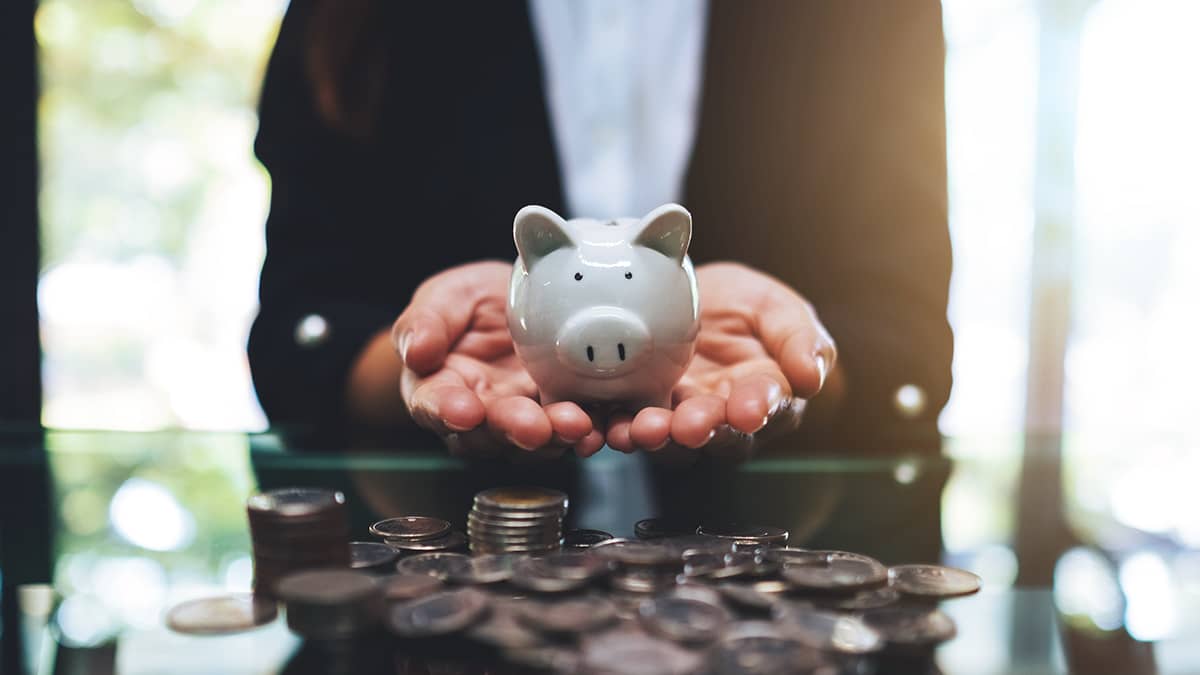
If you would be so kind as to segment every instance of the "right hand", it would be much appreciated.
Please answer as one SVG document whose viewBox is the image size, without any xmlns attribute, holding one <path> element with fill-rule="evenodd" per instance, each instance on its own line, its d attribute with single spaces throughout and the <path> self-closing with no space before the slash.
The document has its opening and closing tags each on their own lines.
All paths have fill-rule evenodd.
<svg viewBox="0 0 1200 675">
<path fill-rule="evenodd" d="M 478 262 L 450 268 L 424 281 L 392 328 L 392 341 L 402 361 L 401 396 L 414 422 L 441 435 L 453 455 L 490 456 L 505 454 L 513 458 L 552 458 L 573 447 L 579 456 L 589 456 L 600 450 L 605 438 L 588 414 L 574 402 L 560 402 L 543 407 L 537 400 L 537 387 L 517 356 L 506 322 L 506 298 L 512 266 L 501 262 Z"/>
</svg>

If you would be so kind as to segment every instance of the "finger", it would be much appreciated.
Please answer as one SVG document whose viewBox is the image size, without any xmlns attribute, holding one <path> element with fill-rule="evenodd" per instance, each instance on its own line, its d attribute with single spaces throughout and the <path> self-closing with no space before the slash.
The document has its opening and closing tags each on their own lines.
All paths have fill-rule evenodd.
<svg viewBox="0 0 1200 675">
<path fill-rule="evenodd" d="M 592 418 L 575 402 L 563 401 L 546 405 L 544 410 L 551 423 L 555 437 L 568 446 L 574 445 L 593 430 Z"/>
<path fill-rule="evenodd" d="M 771 415 L 777 411 L 787 395 L 786 382 L 781 382 L 779 378 L 764 373 L 743 377 L 734 383 L 726 404 L 726 421 L 736 430 L 747 433 L 754 433 L 766 426 Z"/>
<path fill-rule="evenodd" d="M 510 396 L 497 399 L 487 406 L 487 424 L 510 443 L 526 450 L 531 450 L 545 446 L 551 441 L 553 430 L 550 420 L 543 409 L 535 400 L 522 396 Z"/>
<path fill-rule="evenodd" d="M 487 429 L 480 427 L 469 431 L 461 432 L 452 432 L 445 435 L 443 439 L 451 455 L 456 457 L 473 458 L 491 458 L 500 456 L 503 450 L 503 446 L 495 442 L 490 433 Z"/>
<path fill-rule="evenodd" d="M 585 437 L 575 444 L 575 454 L 581 458 L 586 458 L 595 454 L 601 450 L 605 443 L 605 437 L 603 433 L 596 429 L 592 429 Z"/>
<path fill-rule="evenodd" d="M 712 439 L 718 426 L 725 423 L 725 400 L 717 396 L 709 395 L 699 395 L 683 401 L 672 414 L 671 437 L 675 442 L 689 448 L 699 448 Z"/>
<path fill-rule="evenodd" d="M 402 395 L 415 422 L 421 426 L 439 433 L 460 432 L 473 429 L 482 424 L 486 417 L 486 408 L 477 395 L 463 383 L 460 377 L 448 371 L 441 371 L 435 376 L 418 381 L 408 374 L 402 379 Z"/>
<path fill-rule="evenodd" d="M 615 450 L 626 453 L 632 453 L 637 449 L 630 435 L 630 429 L 633 417 L 628 412 L 615 413 L 610 419 L 606 435 L 607 444 Z"/>
<path fill-rule="evenodd" d="M 772 414 L 770 422 L 754 435 L 754 447 L 762 447 L 796 430 L 799 426 L 808 402 L 804 399 L 799 397 L 789 397 L 782 402 L 777 410 Z"/>
<path fill-rule="evenodd" d="M 672 438 L 670 437 L 672 412 L 663 408 L 653 407 L 647 407 L 638 412 L 631 422 L 630 437 L 635 447 L 651 451 L 656 451 L 664 447 Z"/>
<path fill-rule="evenodd" d="M 742 462 L 750 457 L 756 441 L 755 435 L 740 431 L 727 424 L 722 424 L 715 431 L 713 438 L 704 446 L 703 450 L 714 459 L 726 462 Z"/>
<path fill-rule="evenodd" d="M 794 394 L 809 399 L 819 392 L 836 359 L 836 347 L 809 304 L 790 291 L 757 314 L 757 332 L 770 353 L 779 365 Z"/>
</svg>

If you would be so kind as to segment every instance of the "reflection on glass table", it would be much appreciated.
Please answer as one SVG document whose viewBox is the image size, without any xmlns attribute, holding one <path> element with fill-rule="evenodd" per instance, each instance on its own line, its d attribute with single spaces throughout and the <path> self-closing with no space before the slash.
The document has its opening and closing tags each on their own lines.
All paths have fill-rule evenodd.
<svg viewBox="0 0 1200 675">
<path fill-rule="evenodd" d="M 56 661 L 60 672 L 102 672 L 107 663 L 121 673 L 293 672 L 306 651 L 281 620 L 245 634 L 204 638 L 171 633 L 162 624 L 165 609 L 182 600 L 251 587 L 253 572 L 244 501 L 254 491 L 293 484 L 341 489 L 347 496 L 354 539 L 368 540 L 367 526 L 381 517 L 406 513 L 439 516 L 462 528 L 475 491 L 498 484 L 531 484 L 558 487 L 572 496 L 570 524 L 630 536 L 635 518 L 656 515 L 761 522 L 787 528 L 792 546 L 857 551 L 889 563 L 938 561 L 975 571 L 985 579 L 982 593 L 944 606 L 958 624 L 959 636 L 939 649 L 936 666 L 944 673 L 1064 672 L 1200 672 L 1200 554 L 1173 539 L 1103 519 L 1104 508 L 1072 502 L 1073 492 L 1046 518 L 1063 522 L 1062 537 L 1036 542 L 1036 551 L 1019 551 L 1012 544 L 1019 475 L 1039 475 L 1037 455 L 1027 458 L 1034 470 L 919 454 L 870 457 L 769 455 L 735 467 L 700 464 L 684 469 L 649 469 L 650 502 L 639 502 L 622 476 L 622 461 L 604 451 L 583 479 L 576 461 L 522 465 L 462 462 L 428 443 L 357 446 L 272 434 L 58 432 L 0 431 L 3 521 L 0 531 L 0 572 L 4 573 L 4 672 L 43 672 Z M 1022 574 L 1023 555 L 1046 556 L 1055 561 L 1050 578 L 1033 580 Z M 651 512 L 595 506 L 638 502 Z M 1042 475 L 1071 475 L 1075 467 L 1047 467 Z M 1119 490 L 1119 484 L 1088 486 L 1092 495 Z M 1080 527 L 1078 513 L 1090 514 L 1090 527 Z"/>
</svg>

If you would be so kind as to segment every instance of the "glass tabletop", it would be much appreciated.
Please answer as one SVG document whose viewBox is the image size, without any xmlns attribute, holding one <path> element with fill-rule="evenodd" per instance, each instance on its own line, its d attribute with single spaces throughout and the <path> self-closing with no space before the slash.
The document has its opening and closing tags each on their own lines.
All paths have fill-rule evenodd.
<svg viewBox="0 0 1200 675">
<path fill-rule="evenodd" d="M 561 488 L 572 498 L 568 524 L 631 536 L 635 520 L 649 516 L 764 523 L 788 529 L 792 546 L 856 551 L 888 563 L 941 562 L 972 570 L 985 579 L 982 593 L 943 605 L 958 624 L 958 637 L 938 649 L 933 673 L 1200 672 L 1200 554 L 1105 516 L 1082 490 L 1062 489 L 1079 470 L 1043 448 L 1062 447 L 1052 439 L 1027 439 L 1025 458 L 1015 464 L 894 449 L 868 457 L 777 452 L 736 465 L 706 459 L 687 466 L 664 466 L 605 450 L 592 459 L 521 463 L 453 458 L 426 437 L 350 442 L 293 431 L 262 434 L 183 432 L 141 433 L 0 428 L 0 581 L 4 589 L 3 672 L 236 673 L 303 673 L 307 649 L 280 621 L 244 634 L 200 638 L 170 632 L 163 623 L 164 610 L 180 601 L 221 592 L 250 590 L 253 572 L 244 500 L 255 491 L 286 486 L 317 486 L 342 490 L 348 499 L 354 539 L 370 540 L 366 526 L 382 517 L 403 514 L 435 515 L 463 527 L 475 491 L 500 484 L 530 484 Z M 975 441 L 948 438 L 947 446 Z"/>
</svg>

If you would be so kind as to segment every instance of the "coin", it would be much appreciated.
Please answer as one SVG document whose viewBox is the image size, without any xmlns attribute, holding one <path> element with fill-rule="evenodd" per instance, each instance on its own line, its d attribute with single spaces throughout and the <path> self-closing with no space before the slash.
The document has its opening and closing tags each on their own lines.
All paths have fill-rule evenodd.
<svg viewBox="0 0 1200 675">
<path fill-rule="evenodd" d="M 611 575 L 608 580 L 611 587 L 618 591 L 641 594 L 659 593 L 674 586 L 677 580 L 673 573 L 651 568 L 634 568 L 624 570 Z"/>
<path fill-rule="evenodd" d="M 940 599 L 966 596 L 978 592 L 982 586 L 980 577 L 970 572 L 956 568 L 933 565 L 919 565 L 915 564 L 891 567 L 888 573 L 892 587 L 901 593 L 906 595 Z"/>
<path fill-rule="evenodd" d="M 511 511 L 536 511 L 556 509 L 565 511 L 569 505 L 567 495 L 559 491 L 546 488 L 527 486 L 490 488 L 475 495 L 474 502 L 476 507 L 504 512 Z"/>
<path fill-rule="evenodd" d="M 457 566 L 461 566 L 469 557 L 463 554 L 450 552 L 431 552 L 419 554 L 400 560 L 397 564 L 397 570 L 402 573 L 414 573 L 430 575 L 440 579 L 447 579 L 452 570 Z"/>
<path fill-rule="evenodd" d="M 481 556 L 456 559 L 447 567 L 447 579 L 453 583 L 467 585 L 477 585 L 497 583 L 511 578 L 513 572 L 514 556 L 505 554 L 490 554 Z"/>
<path fill-rule="evenodd" d="M 773 547 L 765 550 L 766 555 L 778 560 L 782 567 L 787 567 L 797 565 L 807 565 L 817 563 L 823 564 L 828 558 L 828 551 L 815 551 L 804 549 L 788 547 Z"/>
<path fill-rule="evenodd" d="M 385 544 L 401 552 L 431 552 L 454 551 L 463 549 L 467 543 L 467 538 L 460 532 L 453 530 L 448 533 L 435 539 L 417 540 L 411 540 L 391 539 L 385 540 Z"/>
<path fill-rule="evenodd" d="M 833 597 L 821 602 L 822 606 L 837 610 L 858 612 L 866 610 L 876 609 L 892 605 L 899 602 L 901 595 L 894 588 L 883 587 L 860 592 L 851 596 L 839 597 Z"/>
<path fill-rule="evenodd" d="M 393 574 L 382 581 L 383 595 L 386 600 L 393 601 L 404 601 L 426 596 L 441 589 L 443 585 L 442 581 L 436 577 L 426 573 L 405 573 Z"/>
<path fill-rule="evenodd" d="M 485 594 L 473 588 L 464 588 L 455 590 L 443 591 L 421 598 L 396 605 L 387 613 L 387 626 L 396 634 L 403 637 L 423 637 L 448 634 L 463 630 L 484 616 L 490 604 Z"/>
<path fill-rule="evenodd" d="M 824 651 L 858 655 L 879 651 L 884 646 L 883 635 L 856 616 L 816 609 L 810 606 L 792 602 L 778 602 L 771 611 L 784 636 L 795 639 L 811 647 Z"/>
<path fill-rule="evenodd" d="M 666 548 L 647 542 L 613 539 L 594 546 L 591 552 L 605 560 L 627 567 L 657 567 L 678 566 L 682 568 L 682 561 Z"/>
<path fill-rule="evenodd" d="M 803 564 L 785 564 L 781 572 L 783 578 L 797 589 L 812 592 L 847 593 L 870 589 L 887 584 L 888 580 L 888 570 L 882 564 L 870 557 L 852 553 L 837 551 L 814 552 L 814 562 Z"/>
<path fill-rule="evenodd" d="M 350 542 L 350 568 L 355 569 L 370 569 L 388 566 L 398 558 L 399 554 L 396 550 L 384 544 L 376 542 Z"/>
<path fill-rule="evenodd" d="M 169 610 L 166 616 L 166 623 L 169 628 L 177 632 L 189 634 L 218 634 L 242 632 L 271 622 L 278 616 L 276 603 L 268 599 L 250 594 L 231 594 L 187 601 L 176 605 Z"/>
<path fill-rule="evenodd" d="M 576 529 L 565 532 L 563 536 L 563 547 L 570 549 L 587 549 L 594 545 L 604 541 L 614 539 L 613 535 L 607 532 L 591 529 Z"/>
<path fill-rule="evenodd" d="M 668 592 L 671 596 L 695 600 L 713 605 L 722 605 L 722 596 L 716 589 L 708 585 L 692 580 L 683 580 L 672 587 Z"/>
<path fill-rule="evenodd" d="M 667 596 L 645 600 L 639 607 L 639 614 L 642 624 L 649 632 L 678 642 L 695 644 L 710 642 L 716 639 L 731 621 L 730 615 L 723 607 L 690 598 Z"/>
<path fill-rule="evenodd" d="M 664 640 L 658 639 L 637 632 L 626 630 L 615 630 L 585 639 L 582 652 L 583 671 L 595 675 L 614 675 L 635 672 L 639 675 L 684 675 L 698 671 L 703 664 L 701 655 Z"/>
<path fill-rule="evenodd" d="M 247 501 L 247 509 L 252 519 L 297 518 L 316 516 L 329 510 L 345 506 L 345 497 L 341 492 L 317 488 L 299 487 L 287 487 L 252 495 Z"/>
<path fill-rule="evenodd" d="M 702 525 L 696 530 L 697 534 L 705 535 L 734 540 L 741 544 L 777 545 L 781 546 L 785 544 L 789 534 L 787 530 L 772 526 L 753 524 L 727 523 L 710 523 Z"/>
<path fill-rule="evenodd" d="M 723 555 L 723 565 L 709 572 L 706 576 L 712 579 L 727 579 L 750 575 L 761 576 L 755 573 L 761 565 L 771 566 L 763 562 L 764 558 L 756 553 L 743 551 L 739 551 Z"/>
<path fill-rule="evenodd" d="M 368 528 L 371 533 L 384 539 L 417 540 L 435 539 L 448 533 L 451 528 L 450 523 L 441 519 L 425 516 L 410 515 L 390 518 L 376 522 Z"/>
<path fill-rule="evenodd" d="M 563 635 L 589 633 L 613 623 L 617 617 L 616 608 L 612 601 L 602 596 L 587 596 L 558 600 L 520 603 L 517 612 L 518 618 L 526 624 L 546 633 Z"/>
<path fill-rule="evenodd" d="M 608 563 L 603 559 L 589 552 L 577 551 L 561 551 L 552 553 L 539 557 L 536 564 L 548 574 L 562 578 L 588 580 L 596 578 L 605 574 L 609 571 Z"/>
<path fill-rule="evenodd" d="M 826 663 L 820 652 L 795 640 L 779 637 L 744 637 L 721 642 L 715 654 L 715 675 L 800 675 L 815 672 Z"/>
<path fill-rule="evenodd" d="M 683 523 L 667 518 L 656 517 L 641 520 L 636 523 L 634 528 L 635 538 L 643 540 L 653 540 L 670 536 L 690 534 L 696 532 L 696 525 Z"/>
<path fill-rule="evenodd" d="M 504 649 L 519 649 L 536 647 L 545 643 L 540 633 L 521 622 L 517 615 L 518 608 L 523 603 L 493 597 L 490 602 L 491 610 L 484 618 L 468 628 L 466 633 L 468 637 L 480 642 Z"/>
<path fill-rule="evenodd" d="M 686 577 L 701 577 L 706 576 L 724 567 L 726 563 L 725 555 L 721 554 L 706 552 L 699 552 L 684 556 L 684 562 L 683 573 Z"/>
<path fill-rule="evenodd" d="M 730 602 L 744 609 L 761 612 L 769 611 L 777 600 L 772 595 L 755 589 L 753 585 L 739 582 L 724 582 L 717 586 L 718 592 Z"/>
<path fill-rule="evenodd" d="M 670 551 L 672 555 L 681 558 L 686 555 L 704 552 L 720 554 L 730 553 L 735 550 L 735 541 L 704 535 L 691 534 L 667 537 L 655 540 L 656 544 Z"/>
<path fill-rule="evenodd" d="M 563 568 L 552 562 L 547 563 L 545 558 L 539 558 L 527 557 L 518 559 L 513 566 L 513 572 L 509 581 L 513 585 L 526 590 L 543 593 L 559 593 L 572 591 L 581 588 L 590 581 L 589 577 L 576 575 L 570 576 L 563 576 L 561 572 Z"/>
<path fill-rule="evenodd" d="M 936 609 L 905 607 L 891 607 L 867 611 L 862 618 L 870 626 L 881 633 L 885 641 L 890 645 L 906 647 L 927 647 L 943 643 L 955 637 L 957 631 L 953 620 L 943 612 Z"/>
<path fill-rule="evenodd" d="M 299 636 L 314 639 L 341 639 L 371 630 L 378 622 L 383 602 L 377 583 L 373 577 L 361 571 L 348 570 L 315 570 L 296 573 L 283 577 L 277 586 L 277 595 L 285 604 L 288 627 Z"/>
</svg>

